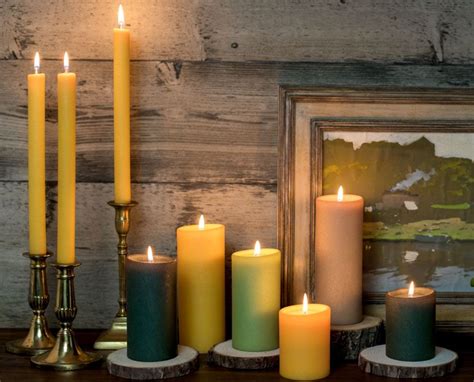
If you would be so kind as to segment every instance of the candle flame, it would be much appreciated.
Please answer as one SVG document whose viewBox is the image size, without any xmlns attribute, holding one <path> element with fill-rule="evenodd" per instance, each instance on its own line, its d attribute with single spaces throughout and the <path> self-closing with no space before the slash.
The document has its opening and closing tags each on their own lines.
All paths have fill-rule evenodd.
<svg viewBox="0 0 474 382">
<path fill-rule="evenodd" d="M 205 226 L 205 222 L 204 217 L 202 214 L 200 217 L 198 226 L 199 230 L 204 230 Z"/>
<path fill-rule="evenodd" d="M 123 8 L 122 4 L 119 4 L 118 13 L 118 24 L 120 29 L 123 29 L 125 25 L 125 20 Z"/>
<path fill-rule="evenodd" d="M 303 304 L 302 310 L 305 315 L 308 311 L 308 298 L 306 293 L 304 293 Z"/>
<path fill-rule="evenodd" d="M 64 68 L 65 72 L 68 72 L 69 68 L 69 57 L 67 52 L 65 52 L 64 55 Z"/>
<path fill-rule="evenodd" d="M 337 201 L 339 202 L 343 201 L 344 193 L 342 185 L 341 185 L 338 190 L 337 197 Z"/>
<path fill-rule="evenodd" d="M 415 288 L 414 282 L 412 280 L 409 286 L 408 293 L 408 295 L 409 297 L 413 297 Z"/>
<path fill-rule="evenodd" d="M 149 262 L 153 262 L 153 252 L 151 246 L 148 246 L 147 251 L 147 259 Z"/>
<path fill-rule="evenodd" d="M 260 255 L 261 251 L 261 246 L 259 241 L 257 240 L 255 244 L 254 251 L 254 256 L 256 256 Z"/>
<path fill-rule="evenodd" d="M 39 70 L 40 66 L 40 57 L 38 52 L 36 52 L 34 58 L 34 65 L 35 73 L 37 74 Z"/>
</svg>

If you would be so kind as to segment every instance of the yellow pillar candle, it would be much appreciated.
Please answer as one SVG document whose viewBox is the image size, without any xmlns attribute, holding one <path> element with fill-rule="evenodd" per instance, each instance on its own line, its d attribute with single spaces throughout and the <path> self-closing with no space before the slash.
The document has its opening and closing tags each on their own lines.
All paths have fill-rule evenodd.
<svg viewBox="0 0 474 382">
<path fill-rule="evenodd" d="M 348 325 L 357 323 L 362 320 L 362 274 L 363 210 L 364 202 L 362 196 L 352 195 L 345 195 L 341 186 L 337 195 L 326 195 L 316 198 L 315 287 L 316 297 L 318 301 L 331 307 L 333 325 Z"/>
<path fill-rule="evenodd" d="M 125 27 L 124 15 L 122 5 L 119 4 L 118 19 L 119 28 L 115 28 L 113 32 L 114 48 L 114 174 L 115 202 L 120 203 L 129 203 L 131 199 L 130 153 L 130 32 Z"/>
<path fill-rule="evenodd" d="M 266 351 L 278 348 L 278 316 L 280 308 L 280 293 L 281 255 L 279 249 L 267 248 L 261 248 L 258 240 L 254 249 L 239 251 L 232 254 L 232 347 L 238 350 L 254 352 L 261 351 Z"/>
<path fill-rule="evenodd" d="M 225 340 L 225 283 L 224 279 L 225 265 L 225 227 L 220 224 L 205 224 L 202 215 L 199 224 L 179 227 L 177 231 L 178 308 L 179 322 L 179 338 L 180 344 L 193 347 L 201 353 L 205 353 L 214 345 Z"/>
<path fill-rule="evenodd" d="M 46 254 L 46 232 L 45 179 L 45 73 L 39 73 L 40 61 L 38 52 L 36 52 L 34 60 L 35 74 L 28 74 L 28 183 L 29 205 L 29 253 L 37 255 Z"/>
<path fill-rule="evenodd" d="M 286 378 L 296 380 L 311 380 L 324 378 L 330 374 L 330 322 L 331 310 L 329 306 L 321 304 L 308 304 L 306 293 L 303 304 L 286 307 L 280 310 L 279 317 L 280 351 L 280 375 Z"/>
<path fill-rule="evenodd" d="M 70 264 L 75 262 L 75 187 L 76 165 L 75 153 L 76 137 L 76 74 L 69 72 L 69 60 L 67 51 L 64 56 L 64 66 L 65 72 L 58 74 L 58 218 L 57 241 L 57 262 L 61 264 Z"/>
</svg>

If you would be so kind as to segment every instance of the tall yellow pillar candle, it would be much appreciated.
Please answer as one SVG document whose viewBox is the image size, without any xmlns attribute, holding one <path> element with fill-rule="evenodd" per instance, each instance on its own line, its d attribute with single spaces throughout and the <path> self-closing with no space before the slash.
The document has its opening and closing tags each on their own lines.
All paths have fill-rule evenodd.
<svg viewBox="0 0 474 382">
<path fill-rule="evenodd" d="M 220 224 L 205 224 L 202 215 L 199 224 L 180 227 L 177 231 L 177 262 L 179 333 L 179 340 L 180 344 L 193 347 L 201 353 L 205 353 L 214 345 L 225 340 L 225 284 L 224 280 L 225 266 L 225 227 Z"/>
<path fill-rule="evenodd" d="M 114 29 L 113 33 L 114 47 L 114 178 L 115 202 L 120 203 L 129 203 L 131 199 L 130 153 L 130 34 L 129 30 L 125 29 L 125 23 L 122 5 L 119 5 L 118 20 L 119 27 Z"/>
<path fill-rule="evenodd" d="M 316 201 L 315 288 L 317 301 L 332 307 L 332 325 L 348 325 L 357 323 L 362 320 L 362 276 L 363 210 L 364 202 L 362 196 L 352 195 L 344 195 L 341 186 L 337 195 L 326 195 L 318 197 Z"/>
<path fill-rule="evenodd" d="M 280 350 L 280 373 L 283 377 L 294 380 L 311 380 L 324 378 L 330 374 L 330 332 L 331 310 L 329 306 L 321 304 L 308 304 L 306 294 L 302 305 L 294 305 L 280 309 L 279 318 Z"/>
<path fill-rule="evenodd" d="M 67 51 L 64 56 L 64 66 L 65 72 L 58 74 L 58 218 L 57 241 L 57 262 L 60 264 L 71 264 L 75 262 L 75 206 L 76 148 L 76 74 L 69 72 L 69 60 Z"/>
<path fill-rule="evenodd" d="M 45 73 L 38 73 L 40 65 L 39 54 L 36 52 L 34 62 L 35 74 L 28 74 L 28 182 L 29 204 L 29 253 L 37 255 L 46 254 L 46 233 L 45 180 Z"/>
</svg>

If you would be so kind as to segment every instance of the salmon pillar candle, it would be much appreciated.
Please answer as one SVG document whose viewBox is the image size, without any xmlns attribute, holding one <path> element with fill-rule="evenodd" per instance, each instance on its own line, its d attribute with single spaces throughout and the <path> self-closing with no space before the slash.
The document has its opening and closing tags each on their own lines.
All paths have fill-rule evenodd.
<svg viewBox="0 0 474 382">
<path fill-rule="evenodd" d="M 362 196 L 352 195 L 344 195 L 341 186 L 337 195 L 326 195 L 316 198 L 315 289 L 317 300 L 332 307 L 332 325 L 348 325 L 357 323 L 362 320 L 362 275 L 363 211 L 364 202 Z"/>
<path fill-rule="evenodd" d="M 386 355 L 391 358 L 404 361 L 422 361 L 432 359 L 435 355 L 435 342 L 434 338 L 436 314 L 436 300 L 435 291 L 430 288 L 415 287 L 413 281 L 408 289 L 404 288 L 388 292 L 386 295 Z"/>
<path fill-rule="evenodd" d="M 64 73 L 60 73 L 57 78 L 58 82 L 58 218 L 57 241 L 57 262 L 60 264 L 71 264 L 75 262 L 75 215 L 76 159 L 75 160 L 76 149 L 76 75 L 69 72 L 69 60 L 67 51 L 64 56 Z"/>
<path fill-rule="evenodd" d="M 47 253 L 46 244 L 46 209 L 45 202 L 46 198 L 45 191 L 45 73 L 38 73 L 40 66 L 40 61 L 38 52 L 35 53 L 34 64 L 35 74 L 28 74 L 28 183 L 29 205 L 29 250 L 30 254 L 41 255 Z"/>
<path fill-rule="evenodd" d="M 120 3 L 118 14 L 118 23 L 119 27 L 114 29 L 113 33 L 114 39 L 114 177 L 115 203 L 129 203 L 131 199 L 130 153 L 130 31 L 125 28 L 125 22 L 123 9 Z"/>
<path fill-rule="evenodd" d="M 180 227 L 177 231 L 178 290 L 179 334 L 179 340 L 180 344 L 192 347 L 204 354 L 214 345 L 225 340 L 225 227 L 220 224 L 206 224 L 202 215 L 199 224 Z"/>
<path fill-rule="evenodd" d="M 143 254 L 131 255 L 126 258 L 127 298 L 128 309 L 127 326 L 127 357 L 137 361 L 150 362 L 163 361 L 177 356 L 177 327 L 176 304 L 176 259 L 165 256 L 154 256 L 149 246 L 147 255 Z"/>
<path fill-rule="evenodd" d="M 235 252 L 232 256 L 232 345 L 236 350 L 255 352 L 266 351 L 278 348 L 278 316 L 280 308 L 280 293 L 281 255 L 279 249 L 261 248 L 258 240 L 254 249 Z"/>
<path fill-rule="evenodd" d="M 279 317 L 280 349 L 280 375 L 286 378 L 294 380 L 311 380 L 324 378 L 330 374 L 330 339 L 331 309 L 329 306 L 321 304 L 308 304 L 306 295 L 305 293 L 303 304 L 286 307 L 280 310 Z"/>
</svg>

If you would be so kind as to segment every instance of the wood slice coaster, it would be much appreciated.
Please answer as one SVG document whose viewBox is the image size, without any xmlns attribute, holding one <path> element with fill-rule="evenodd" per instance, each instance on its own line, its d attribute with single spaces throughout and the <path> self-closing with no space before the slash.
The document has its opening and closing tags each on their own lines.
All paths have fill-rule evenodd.
<svg viewBox="0 0 474 382">
<path fill-rule="evenodd" d="M 362 321 L 359 323 L 351 325 L 331 325 L 331 357 L 337 361 L 353 361 L 357 360 L 360 352 L 365 349 L 383 343 L 383 321 L 381 318 L 370 316 L 364 316 Z"/>
<path fill-rule="evenodd" d="M 249 352 L 237 350 L 232 347 L 232 339 L 218 344 L 211 348 L 208 353 L 208 363 L 227 368 L 234 369 L 239 369 L 256 370 L 276 368 L 279 364 L 279 349 L 269 351 L 255 352 Z"/>
<path fill-rule="evenodd" d="M 195 371 L 199 368 L 199 355 L 197 351 L 189 347 L 178 345 L 178 356 L 172 359 L 158 362 L 143 362 L 131 360 L 127 356 L 127 349 L 120 349 L 110 354 L 107 358 L 107 368 L 110 374 L 124 378 L 140 380 L 163 379 L 183 376 L 191 373 Z"/>
<path fill-rule="evenodd" d="M 363 350 L 360 354 L 358 363 L 360 368 L 367 373 L 374 374 L 380 376 L 396 378 L 419 378 L 440 377 L 452 372 L 456 369 L 458 357 L 456 353 L 450 350 L 440 347 L 436 347 L 436 353 L 435 357 L 429 360 L 416 362 L 399 361 L 386 356 L 386 345 L 381 345 Z"/>
</svg>

